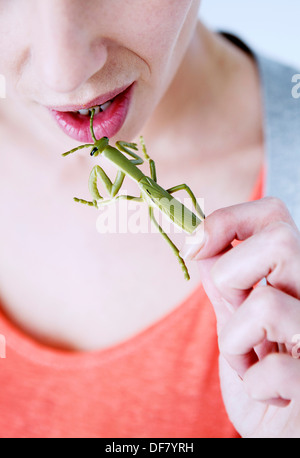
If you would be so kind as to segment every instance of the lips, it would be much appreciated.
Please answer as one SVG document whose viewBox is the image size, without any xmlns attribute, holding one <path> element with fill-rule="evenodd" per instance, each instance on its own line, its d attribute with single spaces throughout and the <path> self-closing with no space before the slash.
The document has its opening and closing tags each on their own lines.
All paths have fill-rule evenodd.
<svg viewBox="0 0 300 458">
<path fill-rule="evenodd" d="M 73 106 L 54 108 L 48 108 L 61 129 L 70 137 L 80 142 L 85 143 L 93 142 L 90 131 L 90 117 L 85 110 L 95 107 L 101 107 L 100 110 L 96 110 L 96 114 L 94 118 L 93 126 L 96 138 L 99 139 L 105 136 L 109 138 L 115 136 L 124 124 L 129 109 L 131 97 L 133 92 L 134 84 L 124 88 L 118 89 L 108 94 L 99 97 L 81 106 Z"/>
</svg>

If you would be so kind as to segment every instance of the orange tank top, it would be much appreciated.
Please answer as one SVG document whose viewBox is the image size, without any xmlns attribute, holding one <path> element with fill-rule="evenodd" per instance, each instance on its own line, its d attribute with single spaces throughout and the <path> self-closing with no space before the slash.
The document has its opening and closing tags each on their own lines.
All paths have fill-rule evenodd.
<svg viewBox="0 0 300 458">
<path fill-rule="evenodd" d="M 0 438 L 157 438 L 230 438 L 238 436 L 226 413 L 221 396 L 218 372 L 218 351 L 214 313 L 201 285 L 179 306 L 158 322 L 127 341 L 104 351 L 70 353 L 53 349 L 38 343 L 13 325 L 1 311 L 0 316 L 0 334 L 5 337 L 6 353 L 0 360 Z M 263 173 L 261 174 L 251 197 L 252 201 L 262 196 Z"/>
</svg>

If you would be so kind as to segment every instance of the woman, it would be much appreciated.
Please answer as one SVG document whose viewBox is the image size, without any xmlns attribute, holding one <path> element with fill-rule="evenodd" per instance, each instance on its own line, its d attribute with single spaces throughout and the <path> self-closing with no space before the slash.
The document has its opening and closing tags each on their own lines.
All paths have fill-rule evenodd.
<svg viewBox="0 0 300 458">
<path fill-rule="evenodd" d="M 208 437 L 299 436 L 299 396 L 296 389 L 300 375 L 299 361 L 293 356 L 291 344 L 300 327 L 299 304 L 300 234 L 284 203 L 274 198 L 262 199 L 265 162 L 264 128 L 266 123 L 261 91 L 262 84 L 257 62 L 247 47 L 230 37 L 213 34 L 198 22 L 199 0 L 151 0 L 102 0 L 34 0 L 10 3 L 1 7 L 1 72 L 7 78 L 7 99 L 1 102 L 1 259 L 0 263 L 1 333 L 6 338 L 7 356 L 1 363 L 1 436 L 6 437 Z M 160 234 L 99 234 L 95 229 L 95 210 L 72 202 L 73 193 L 87 197 L 86 180 L 95 160 L 86 153 L 63 159 L 61 153 L 89 140 L 89 118 L 87 110 L 98 106 L 94 124 L 97 139 L 106 134 L 112 143 L 118 140 L 132 141 L 143 134 L 150 155 L 156 162 L 159 183 L 166 188 L 186 182 L 198 197 L 204 197 L 206 218 L 203 241 L 196 233 L 181 255 L 197 261 L 189 264 L 192 280 L 187 283 Z M 216 312 L 221 356 L 221 381 L 225 406 L 222 401 L 218 371 L 219 352 L 212 304 Z M 114 167 L 104 164 L 109 177 L 116 173 Z M 129 194 L 136 192 L 134 184 L 125 182 Z M 266 276 L 268 284 L 252 288 Z M 285 345 L 285 355 L 278 351 L 278 343 Z M 235 238 L 244 240 L 232 249 Z"/>
</svg>

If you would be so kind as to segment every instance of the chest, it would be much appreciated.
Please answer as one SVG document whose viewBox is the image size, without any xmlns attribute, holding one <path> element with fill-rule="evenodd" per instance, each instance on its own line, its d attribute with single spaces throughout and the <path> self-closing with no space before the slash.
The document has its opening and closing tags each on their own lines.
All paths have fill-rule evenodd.
<svg viewBox="0 0 300 458">
<path fill-rule="evenodd" d="M 106 212 L 98 212 L 91 208 L 74 203 L 72 198 L 75 194 L 88 197 L 87 178 L 91 167 L 80 161 L 65 167 L 60 160 L 49 161 L 47 168 L 38 155 L 16 155 L 17 159 L 13 156 L 1 155 L 0 206 L 1 217 L 0 236 L 0 295 L 4 309 L 19 325 L 37 338 L 57 346 L 84 349 L 106 348 L 128 338 L 144 329 L 171 311 L 189 295 L 200 281 L 196 266 L 188 265 L 192 279 L 186 283 L 177 260 L 161 235 L 155 231 L 149 220 L 147 206 L 123 202 L 119 205 L 107 207 Z M 209 213 L 215 208 L 247 199 L 255 181 L 258 165 L 254 164 L 250 174 L 244 162 L 228 168 L 216 163 L 204 166 L 198 171 L 192 166 L 160 174 L 165 188 L 187 181 L 197 196 L 204 196 L 205 212 Z M 184 237 L 168 225 L 169 235 L 179 248 L 184 242 Z M 123 183 L 128 194 L 139 195 L 135 185 L 130 180 Z"/>
</svg>

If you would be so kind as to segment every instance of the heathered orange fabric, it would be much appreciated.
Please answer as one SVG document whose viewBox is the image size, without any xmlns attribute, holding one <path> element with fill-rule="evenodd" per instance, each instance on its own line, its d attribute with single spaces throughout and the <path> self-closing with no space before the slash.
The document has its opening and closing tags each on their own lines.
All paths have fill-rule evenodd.
<svg viewBox="0 0 300 458">
<path fill-rule="evenodd" d="M 107 350 L 85 353 L 70 353 L 43 346 L 18 330 L 4 315 L 0 314 L 0 333 L 6 338 L 6 358 L 0 360 L 0 438 L 92 438 L 96 437 L 115 438 L 131 438 L 146 437 L 151 438 L 238 437 L 226 414 L 221 397 L 218 375 L 218 352 L 214 312 L 200 284 L 189 298 L 163 319 L 128 341 Z M 262 174 L 252 196 L 253 200 L 262 196 Z"/>
</svg>

